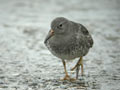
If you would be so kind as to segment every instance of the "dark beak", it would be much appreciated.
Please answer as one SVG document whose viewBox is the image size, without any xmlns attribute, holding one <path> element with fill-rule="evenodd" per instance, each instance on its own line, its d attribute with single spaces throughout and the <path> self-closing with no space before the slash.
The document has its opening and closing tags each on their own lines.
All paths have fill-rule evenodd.
<svg viewBox="0 0 120 90">
<path fill-rule="evenodd" d="M 44 42 L 45 44 L 49 38 L 50 39 L 54 34 L 54 31 L 51 29 L 48 34 Z"/>
</svg>

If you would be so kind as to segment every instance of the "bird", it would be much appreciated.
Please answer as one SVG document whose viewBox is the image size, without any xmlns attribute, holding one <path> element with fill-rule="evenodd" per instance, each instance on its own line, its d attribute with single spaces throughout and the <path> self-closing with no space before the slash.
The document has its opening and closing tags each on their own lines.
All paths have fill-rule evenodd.
<svg viewBox="0 0 120 90">
<path fill-rule="evenodd" d="M 64 67 L 65 77 L 61 80 L 70 80 L 68 81 L 77 80 L 78 78 L 78 76 L 80 67 L 81 65 L 81 73 L 83 76 L 83 58 L 89 51 L 89 49 L 93 47 L 93 39 L 86 27 L 81 24 L 70 20 L 64 17 L 56 17 L 51 23 L 50 28 L 51 28 L 46 36 L 45 41 L 44 39 L 44 43 L 50 52 L 55 56 L 61 59 Z M 72 71 L 76 69 L 76 78 L 71 78 L 68 74 L 66 67 L 66 59 L 67 61 L 72 60 L 74 60 L 75 58 L 79 58 L 78 62 L 76 64 L 71 70 Z"/>
</svg>

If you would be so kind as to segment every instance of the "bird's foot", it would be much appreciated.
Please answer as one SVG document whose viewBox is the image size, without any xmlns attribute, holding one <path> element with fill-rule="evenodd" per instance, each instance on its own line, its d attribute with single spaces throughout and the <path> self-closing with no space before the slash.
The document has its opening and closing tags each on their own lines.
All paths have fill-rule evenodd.
<svg viewBox="0 0 120 90">
<path fill-rule="evenodd" d="M 81 67 L 81 75 L 84 76 L 83 69 L 83 64 L 78 65 L 75 66 L 71 69 L 69 70 L 73 71 L 78 67 L 82 66 Z"/>
<path fill-rule="evenodd" d="M 61 78 L 62 81 L 66 80 L 71 81 L 75 81 L 77 79 L 72 78 L 71 79 L 69 75 L 66 75 L 62 80 Z"/>
<path fill-rule="evenodd" d="M 73 69 L 69 69 L 72 71 L 74 71 L 76 67 L 71 68 Z"/>
</svg>

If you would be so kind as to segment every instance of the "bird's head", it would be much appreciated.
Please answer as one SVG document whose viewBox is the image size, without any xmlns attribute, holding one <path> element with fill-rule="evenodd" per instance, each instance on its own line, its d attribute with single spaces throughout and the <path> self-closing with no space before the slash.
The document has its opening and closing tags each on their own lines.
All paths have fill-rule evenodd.
<svg viewBox="0 0 120 90">
<path fill-rule="evenodd" d="M 67 34 L 69 31 L 69 24 L 70 26 L 69 22 L 70 24 L 69 20 L 65 19 L 67 18 L 62 17 L 58 17 L 54 19 L 51 23 L 51 30 L 49 32 L 48 36 L 46 38 L 45 42 L 50 38 L 55 35 L 56 36 L 62 36 L 63 34 Z"/>
<path fill-rule="evenodd" d="M 69 20 L 65 19 L 67 18 L 61 17 L 59 17 L 55 19 L 51 22 L 51 29 L 53 33 L 54 31 L 54 34 L 58 35 L 67 33 L 68 30 Z"/>
</svg>

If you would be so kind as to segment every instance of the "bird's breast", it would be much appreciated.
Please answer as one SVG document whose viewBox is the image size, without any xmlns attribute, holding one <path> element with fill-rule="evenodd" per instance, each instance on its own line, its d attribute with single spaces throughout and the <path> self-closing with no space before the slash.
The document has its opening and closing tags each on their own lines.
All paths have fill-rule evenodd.
<svg viewBox="0 0 120 90">
<path fill-rule="evenodd" d="M 80 46 L 80 44 L 75 41 L 77 40 L 73 40 L 69 41 L 70 40 L 67 41 L 63 40 L 60 42 L 56 41 L 56 42 L 52 40 L 48 40 L 48 41 L 46 45 L 52 54 L 58 57 L 58 58 L 70 60 L 76 58 L 76 57 L 80 57 L 82 54 L 82 50 L 83 48 L 81 44 Z"/>
</svg>

